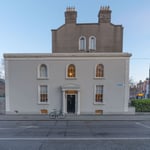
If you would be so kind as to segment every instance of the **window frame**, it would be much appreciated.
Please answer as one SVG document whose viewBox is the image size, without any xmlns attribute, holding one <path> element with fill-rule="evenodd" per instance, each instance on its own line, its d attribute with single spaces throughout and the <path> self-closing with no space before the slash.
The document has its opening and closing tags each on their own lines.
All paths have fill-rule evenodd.
<svg viewBox="0 0 150 150">
<path fill-rule="evenodd" d="M 96 51 L 96 37 L 94 36 L 90 36 L 89 39 L 89 50 L 92 51 Z"/>
<path fill-rule="evenodd" d="M 73 64 L 68 64 L 66 67 L 66 79 L 75 80 L 76 78 L 77 73 L 76 70 L 76 65 L 72 63 Z M 68 76 L 69 72 L 69 68 L 71 65 L 74 66 L 74 76 L 72 76 L 74 77 Z"/>
<path fill-rule="evenodd" d="M 44 63 L 40 64 L 39 63 L 37 70 L 37 78 L 41 80 L 47 80 L 49 78 L 48 67 L 47 68 L 48 65 Z M 42 65 L 46 67 L 46 75 L 45 76 L 41 76 L 41 69 Z"/>
<path fill-rule="evenodd" d="M 86 37 L 84 36 L 80 36 L 79 41 L 79 51 L 86 51 Z M 82 41 L 80 40 L 85 39 Z"/>
<path fill-rule="evenodd" d="M 101 63 L 97 64 L 95 66 L 94 78 L 97 79 L 104 79 L 104 73 L 105 69 L 104 71 L 104 65 Z M 102 68 L 102 70 L 98 71 L 99 64 Z M 103 74 L 101 75 L 96 75 L 98 74 Z"/>
<path fill-rule="evenodd" d="M 49 104 L 49 93 L 48 95 L 49 91 L 48 93 L 49 89 L 49 88 L 47 84 L 40 84 L 38 87 L 38 104 L 44 104 L 42 105 Z M 41 91 L 41 87 L 44 86 L 48 87 L 47 88 L 46 92 L 47 96 L 45 97 L 47 97 L 47 101 L 43 101 L 42 103 L 41 98 L 41 93 L 42 95 Z"/>
<path fill-rule="evenodd" d="M 102 84 L 96 84 L 94 90 L 94 104 L 104 104 L 104 85 Z M 96 101 L 96 95 L 99 94 L 103 95 L 102 96 L 102 100 L 100 101 Z M 98 91 L 97 87 L 98 86 L 102 87 L 102 89 L 100 89 L 99 93 L 97 93 L 97 89 Z"/>
</svg>

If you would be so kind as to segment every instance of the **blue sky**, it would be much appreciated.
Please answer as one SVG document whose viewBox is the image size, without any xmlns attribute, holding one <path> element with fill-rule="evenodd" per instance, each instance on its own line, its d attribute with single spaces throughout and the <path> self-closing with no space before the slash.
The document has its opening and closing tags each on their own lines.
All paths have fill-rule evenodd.
<svg viewBox="0 0 150 150">
<path fill-rule="evenodd" d="M 95 23 L 98 21 L 98 17 L 97 17 L 100 6 L 105 6 L 109 5 L 112 11 L 112 24 L 122 24 L 124 28 L 124 33 L 123 48 L 124 52 L 132 53 L 130 64 L 130 76 L 134 81 L 145 80 L 146 77 L 148 77 L 148 72 L 150 61 L 150 0 L 91 0 L 0 0 L 0 58 L 3 58 L 3 53 L 51 53 L 51 29 L 56 29 L 64 23 L 64 12 L 67 6 L 71 6 L 75 7 L 78 13 L 77 23 Z"/>
</svg>

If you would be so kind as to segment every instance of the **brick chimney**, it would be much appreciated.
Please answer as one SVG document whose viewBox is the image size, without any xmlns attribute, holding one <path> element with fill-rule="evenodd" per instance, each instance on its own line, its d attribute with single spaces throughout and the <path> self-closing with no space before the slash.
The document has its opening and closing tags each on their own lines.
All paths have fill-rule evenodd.
<svg viewBox="0 0 150 150">
<path fill-rule="evenodd" d="M 100 9 L 99 13 L 98 14 L 98 20 L 99 18 L 98 22 L 101 23 L 111 23 L 111 9 L 110 11 L 109 6 L 102 6 Z"/>
<path fill-rule="evenodd" d="M 65 23 L 68 24 L 76 24 L 77 12 L 74 7 L 67 7 L 65 13 Z"/>
</svg>

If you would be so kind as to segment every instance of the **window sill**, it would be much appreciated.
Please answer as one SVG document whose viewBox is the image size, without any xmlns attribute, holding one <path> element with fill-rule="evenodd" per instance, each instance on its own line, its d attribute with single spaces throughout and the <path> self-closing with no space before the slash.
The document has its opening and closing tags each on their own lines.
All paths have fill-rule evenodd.
<svg viewBox="0 0 150 150">
<path fill-rule="evenodd" d="M 96 49 L 89 49 L 89 52 L 96 52 Z"/>
<path fill-rule="evenodd" d="M 94 102 L 94 105 L 105 105 L 104 102 Z"/>
<path fill-rule="evenodd" d="M 94 80 L 105 80 L 105 78 L 103 77 L 94 77 Z"/>
<path fill-rule="evenodd" d="M 38 102 L 38 105 L 49 105 L 49 103 L 47 102 Z"/>
<path fill-rule="evenodd" d="M 77 78 L 68 78 L 67 76 L 66 80 L 77 80 Z"/>
<path fill-rule="evenodd" d="M 86 52 L 86 49 L 79 49 L 80 52 Z"/>
<path fill-rule="evenodd" d="M 41 78 L 43 77 L 38 77 L 37 80 L 48 80 L 50 78 L 46 77 Z"/>
</svg>

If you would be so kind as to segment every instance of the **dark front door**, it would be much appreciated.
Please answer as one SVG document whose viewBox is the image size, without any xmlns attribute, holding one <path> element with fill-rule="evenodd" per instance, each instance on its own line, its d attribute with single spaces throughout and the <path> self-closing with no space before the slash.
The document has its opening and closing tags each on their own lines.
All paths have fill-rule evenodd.
<svg viewBox="0 0 150 150">
<path fill-rule="evenodd" d="M 70 113 L 75 113 L 75 95 L 67 95 L 67 112 Z"/>
</svg>

